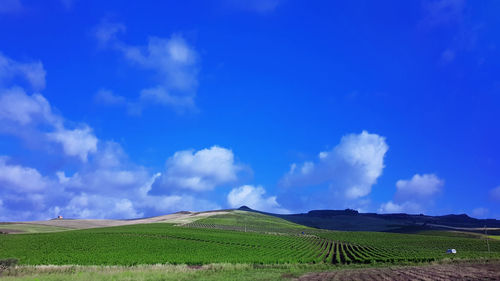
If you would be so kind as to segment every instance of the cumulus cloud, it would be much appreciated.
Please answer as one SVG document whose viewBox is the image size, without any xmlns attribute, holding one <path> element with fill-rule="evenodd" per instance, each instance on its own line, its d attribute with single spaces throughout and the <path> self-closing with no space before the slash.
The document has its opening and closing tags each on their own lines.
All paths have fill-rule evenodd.
<svg viewBox="0 0 500 281">
<path fill-rule="evenodd" d="M 364 131 L 359 134 L 352 134 L 344 136 L 336 147 L 329 151 L 320 152 L 317 161 L 308 161 L 300 165 L 292 164 L 290 170 L 285 176 L 282 181 L 283 186 L 308 186 L 322 184 L 329 184 L 331 190 L 342 195 L 346 199 L 355 199 L 363 197 L 369 194 L 373 185 L 381 175 L 384 167 L 384 156 L 389 149 L 384 137 Z"/>
<path fill-rule="evenodd" d="M 84 124 L 81 128 L 69 129 L 65 127 L 63 118 L 53 113 L 50 104 L 42 95 L 38 94 L 28 95 L 23 88 L 16 87 L 5 89 L 0 89 L 0 123 L 3 127 L 0 131 L 22 137 L 27 138 L 32 142 L 49 142 L 61 145 L 64 153 L 69 156 L 79 157 L 82 161 L 86 161 L 88 154 L 96 152 L 97 139 L 93 134 L 91 128 Z M 27 131 L 32 131 L 34 134 L 21 134 Z"/>
<path fill-rule="evenodd" d="M 441 191 L 444 185 L 444 181 L 433 174 L 416 174 L 409 180 L 398 180 L 396 183 L 397 191 L 395 197 L 397 201 L 416 200 L 420 200 L 433 197 Z"/>
<path fill-rule="evenodd" d="M 55 217 L 62 214 L 66 217 L 71 218 L 90 218 L 99 219 L 120 218 L 124 219 L 139 218 L 143 216 L 143 213 L 138 212 L 134 207 L 131 200 L 124 198 L 119 198 L 112 196 L 103 196 L 94 194 L 90 195 L 83 193 L 74 197 L 63 207 L 56 206 L 50 209 L 51 216 Z"/>
<path fill-rule="evenodd" d="M 7 164 L 8 158 L 3 155 L 0 159 L 0 185 L 5 189 L 9 189 L 15 192 L 31 192 L 43 190 L 49 185 L 49 181 L 40 174 L 38 170 L 30 167 L 26 167 L 19 165 L 11 164 Z"/>
<path fill-rule="evenodd" d="M 16 122 L 22 125 L 27 125 L 34 122 L 46 122 L 55 124 L 59 122 L 57 118 L 52 114 L 50 105 L 44 97 L 39 94 L 27 95 L 23 89 L 19 87 L 14 87 L 8 89 L 0 90 L 0 120 L 7 120 Z"/>
<path fill-rule="evenodd" d="M 130 45 L 118 39 L 118 34 L 125 31 L 125 26 L 120 23 L 103 22 L 96 28 L 95 35 L 98 41 L 102 46 L 106 46 L 119 52 L 133 65 L 141 69 L 152 71 L 157 84 L 146 87 L 141 91 L 139 97 L 135 100 L 125 102 L 121 102 L 122 97 L 112 96 L 109 92 L 99 93 L 98 96 L 101 100 L 117 102 L 119 99 L 121 104 L 127 105 L 129 112 L 135 114 L 139 113 L 147 106 L 151 104 L 170 107 L 177 111 L 194 110 L 195 106 L 194 100 L 198 83 L 199 61 L 197 52 L 185 40 L 181 35 L 175 34 L 168 38 L 150 37 L 146 46 L 138 46 Z"/>
<path fill-rule="evenodd" d="M 193 210 L 198 211 L 221 208 L 218 204 L 210 200 L 208 192 L 201 196 L 198 192 L 209 190 L 219 185 L 234 182 L 241 167 L 234 162 L 234 156 L 231 150 L 216 146 L 198 151 L 179 151 L 167 160 L 167 170 L 164 174 L 152 173 L 150 168 L 132 163 L 119 143 L 99 139 L 95 136 L 91 127 L 85 124 L 73 125 L 53 110 L 48 100 L 38 93 L 28 94 L 26 88 L 10 85 L 16 82 L 15 77 L 9 77 L 0 73 L 0 134 L 9 134 L 35 142 L 43 143 L 43 152 L 49 157 L 37 157 L 37 164 L 44 168 L 38 169 L 6 157 L 0 157 L 0 220 L 21 220 L 48 219 L 57 215 L 73 218 L 130 218 L 155 215 L 182 210 Z M 153 185 L 161 177 L 171 187 L 160 195 L 149 194 Z M 115 102 L 122 102 L 119 98 L 103 91 L 100 96 Z M 37 81 L 28 77 L 27 71 L 18 74 L 29 81 Z M 81 160 L 66 166 L 67 159 L 77 158 Z M 10 59 L 3 59 L 8 61 L 9 69 L 18 63 Z M 186 59 L 182 53 L 176 54 L 176 59 Z M 41 83 L 37 82 L 27 88 L 34 86 L 40 88 Z M 54 149 L 59 149 L 64 153 L 53 153 Z M 54 157 L 63 164 L 54 164 Z"/>
<path fill-rule="evenodd" d="M 206 191 L 214 189 L 217 186 L 231 183 L 237 180 L 237 173 L 243 168 L 235 162 L 233 152 L 228 149 L 216 146 L 212 146 L 211 148 L 199 150 L 200 151 L 188 150 L 177 152 L 166 161 L 166 170 L 160 182 L 161 188 L 165 190 L 174 189 L 184 189 L 196 191 Z"/>
<path fill-rule="evenodd" d="M 433 204 L 435 197 L 441 193 L 444 185 L 444 180 L 441 179 L 434 174 L 415 174 L 410 180 L 398 180 L 396 183 L 397 190 L 394 197 L 394 202 L 390 201 L 381 205 L 378 211 L 382 213 L 420 213 L 425 211 L 427 207 Z"/>
<path fill-rule="evenodd" d="M 261 211 L 277 213 L 289 213 L 289 211 L 281 207 L 277 201 L 277 197 L 273 196 L 265 197 L 266 192 L 264 188 L 260 186 L 244 185 L 231 190 L 227 197 L 227 201 L 230 207 L 235 208 L 239 207 L 244 205 L 253 209 Z"/>
<path fill-rule="evenodd" d="M 73 156 L 79 157 L 82 161 L 86 162 L 89 153 L 95 153 L 97 150 L 97 138 L 93 135 L 92 131 L 87 125 L 82 128 L 75 129 L 73 130 L 61 129 L 55 132 L 49 133 L 47 134 L 49 139 L 62 144 L 64 152 L 68 155 Z"/>
<path fill-rule="evenodd" d="M 25 88 L 11 85 L 16 83 L 15 76 L 16 75 L 27 80 L 35 91 L 41 89 L 45 86 L 45 70 L 40 62 L 34 63 L 21 63 L 6 57 L 0 54 L 0 133 L 11 134 L 22 138 L 31 143 L 50 143 L 60 145 L 64 153 L 69 156 L 78 157 L 85 162 L 89 153 L 95 153 L 97 150 L 97 138 L 94 136 L 90 127 L 84 124 L 76 128 L 68 128 L 65 124 L 64 118 L 54 113 L 50 104 L 40 93 L 36 92 L 30 95 Z"/>
</svg>

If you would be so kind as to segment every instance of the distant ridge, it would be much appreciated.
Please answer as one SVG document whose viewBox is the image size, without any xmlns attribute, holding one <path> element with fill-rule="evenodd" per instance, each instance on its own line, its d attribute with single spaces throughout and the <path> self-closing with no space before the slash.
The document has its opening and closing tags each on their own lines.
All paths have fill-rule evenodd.
<svg viewBox="0 0 500 281">
<path fill-rule="evenodd" d="M 392 214 L 360 213 L 354 209 L 336 210 L 312 210 L 306 213 L 290 214 L 276 214 L 258 211 L 252 209 L 247 206 L 241 206 L 238 210 L 248 211 L 261 213 L 277 217 L 299 224 L 316 228 L 334 230 L 357 231 L 375 231 L 398 232 L 416 232 L 421 230 L 434 229 L 447 229 L 451 228 L 462 229 L 479 232 L 486 226 L 489 228 L 500 228 L 500 220 L 492 219 L 478 219 L 470 217 L 466 214 L 453 214 L 438 216 L 433 216 L 421 214 L 416 214 L 396 213 Z"/>
</svg>

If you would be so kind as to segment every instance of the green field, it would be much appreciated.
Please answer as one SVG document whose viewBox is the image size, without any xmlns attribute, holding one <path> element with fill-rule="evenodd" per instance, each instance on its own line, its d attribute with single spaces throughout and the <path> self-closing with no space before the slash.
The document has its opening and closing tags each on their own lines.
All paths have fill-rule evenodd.
<svg viewBox="0 0 500 281">
<path fill-rule="evenodd" d="M 203 228 L 213 228 L 229 230 L 277 233 L 300 234 L 303 232 L 307 233 L 315 229 L 287 221 L 283 219 L 258 213 L 237 210 L 226 214 L 213 216 L 201 219 L 187 225 L 185 226 Z"/>
<path fill-rule="evenodd" d="M 0 235 L 0 258 L 18 258 L 21 265 L 127 265 L 150 264 L 184 264 L 195 265 L 219 263 L 242 264 L 323 264 L 328 265 L 351 264 L 395 263 L 427 262 L 446 258 L 472 259 L 481 258 L 500 258 L 500 241 L 489 239 L 491 252 L 487 253 L 487 247 L 484 239 L 452 236 L 407 234 L 372 232 L 351 232 L 329 231 L 312 229 L 263 215 L 243 212 L 235 212 L 230 214 L 215 216 L 201 220 L 197 226 L 177 226 L 172 224 L 158 223 L 47 233 L 7 235 Z M 250 229 L 258 229 L 262 231 L 239 231 L 223 229 L 228 226 L 240 227 L 245 225 Z M 444 252 L 451 247 L 457 250 L 457 255 L 448 255 Z M 202 228 L 207 224 L 210 228 Z"/>
</svg>

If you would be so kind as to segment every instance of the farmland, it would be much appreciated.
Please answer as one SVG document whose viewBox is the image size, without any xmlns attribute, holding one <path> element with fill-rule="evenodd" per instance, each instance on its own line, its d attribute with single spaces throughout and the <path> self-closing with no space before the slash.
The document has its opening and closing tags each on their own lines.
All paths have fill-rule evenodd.
<svg viewBox="0 0 500 281">
<path fill-rule="evenodd" d="M 490 276 L 482 269 L 496 267 L 500 258 L 500 240 L 489 239 L 490 253 L 483 235 L 441 231 L 430 231 L 414 234 L 332 231 L 311 228 L 262 214 L 242 211 L 226 211 L 212 214 L 186 214 L 166 223 L 165 218 L 151 219 L 149 223 L 123 225 L 108 227 L 69 230 L 52 228 L 47 230 L 65 230 L 55 232 L 0 235 L 0 259 L 17 258 L 19 266 L 1 274 L 8 280 L 30 280 L 34 277 L 44 280 L 59 280 L 63 279 L 86 280 L 217 280 L 237 278 L 241 280 L 287 280 L 300 277 L 304 280 L 317 280 L 313 278 L 345 278 L 341 276 L 389 276 L 397 271 L 387 272 L 384 267 L 398 265 L 418 265 L 423 266 L 435 263 L 453 263 L 473 260 L 480 265 L 470 265 L 479 276 Z M 430 274 L 449 274 L 452 270 L 448 265 L 429 269 Z M 458 253 L 452 256 L 445 254 L 447 248 L 456 248 Z M 408 273 L 402 268 L 398 276 L 410 276 L 415 270 Z M 382 269 L 365 269 L 368 273 L 349 269 L 366 267 Z M 316 276 L 313 272 L 335 271 Z M 38 228 L 32 230 L 47 231 L 44 227 Z"/>
<path fill-rule="evenodd" d="M 458 252 L 453 258 L 469 259 L 484 258 L 500 258 L 500 241 L 491 239 L 489 243 L 491 253 L 487 251 L 485 240 L 481 238 L 451 237 L 440 235 L 427 235 L 367 232 L 352 232 L 317 230 L 259 215 L 251 214 L 244 220 L 249 229 L 258 229 L 262 231 L 236 231 L 226 229 L 236 217 L 239 224 L 244 213 L 235 213 L 234 216 L 225 214 L 203 219 L 196 225 L 177 225 L 166 223 L 140 224 L 49 233 L 6 235 L 0 236 L 0 259 L 14 257 L 23 265 L 41 265 L 45 264 L 62 265 L 72 264 L 87 265 L 126 265 L 149 264 L 181 264 L 198 265 L 214 263 L 285 264 L 328 264 L 332 265 L 347 264 L 398 263 L 428 262 L 447 258 L 446 249 L 455 248 Z M 263 232 L 267 228 L 273 232 Z M 242 227 L 236 223 L 233 227 Z M 284 232 L 275 232 L 279 228 Z"/>
</svg>

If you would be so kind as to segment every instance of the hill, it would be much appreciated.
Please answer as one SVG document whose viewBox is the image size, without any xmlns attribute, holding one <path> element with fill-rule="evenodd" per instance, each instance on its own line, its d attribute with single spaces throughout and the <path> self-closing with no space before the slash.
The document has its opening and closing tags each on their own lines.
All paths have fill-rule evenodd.
<svg viewBox="0 0 500 281">
<path fill-rule="evenodd" d="M 343 210 L 312 210 L 307 213 L 291 214 L 277 214 L 262 212 L 244 206 L 239 209 L 273 216 L 279 218 L 298 224 L 314 228 L 331 230 L 354 231 L 377 231 L 390 232 L 413 233 L 428 230 L 434 230 L 438 229 L 447 230 L 453 230 L 477 232 L 484 232 L 484 227 L 488 226 L 488 233 L 500 235 L 500 221 L 493 219 L 477 219 L 469 217 L 465 214 L 437 216 L 404 214 L 391 214 L 359 213 L 358 211 L 349 209 Z"/>
</svg>

